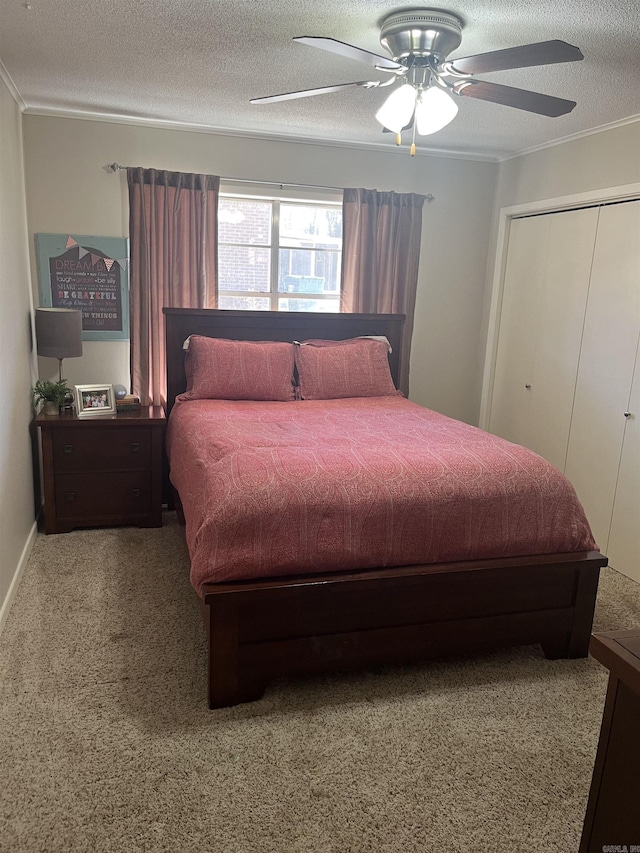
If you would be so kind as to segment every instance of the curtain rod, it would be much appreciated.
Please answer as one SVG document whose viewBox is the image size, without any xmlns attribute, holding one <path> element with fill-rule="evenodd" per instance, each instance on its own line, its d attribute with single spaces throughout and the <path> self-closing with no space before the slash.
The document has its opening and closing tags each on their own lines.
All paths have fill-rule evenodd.
<svg viewBox="0 0 640 853">
<path fill-rule="evenodd" d="M 252 179 L 221 177 L 220 181 L 279 187 L 280 189 L 291 188 L 318 190 L 326 190 L 344 192 L 344 187 L 312 185 L 263 181 Z M 108 164 L 104 167 L 106 171 L 113 173 L 120 171 L 125 171 L 128 167 L 115 163 Z M 436 199 L 432 194 L 428 194 L 424 197 L 428 203 Z"/>
</svg>

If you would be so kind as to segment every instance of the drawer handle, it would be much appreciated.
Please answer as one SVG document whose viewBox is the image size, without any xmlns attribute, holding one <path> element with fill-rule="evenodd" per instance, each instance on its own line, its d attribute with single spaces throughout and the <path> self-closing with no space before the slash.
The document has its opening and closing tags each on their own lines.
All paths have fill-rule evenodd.
<svg viewBox="0 0 640 853">
<path fill-rule="evenodd" d="M 71 491 L 66 493 L 66 500 L 69 502 L 75 501 L 76 497 L 76 493 L 75 491 Z"/>
<path fill-rule="evenodd" d="M 131 445 L 132 452 L 136 453 L 139 452 L 141 446 L 139 442 L 136 442 Z"/>
<path fill-rule="evenodd" d="M 133 489 L 132 492 L 133 497 L 136 498 L 140 497 L 141 493 L 141 490 L 139 489 Z"/>
<path fill-rule="evenodd" d="M 74 445 L 72 444 L 65 444 L 64 447 L 64 452 L 65 454 L 69 454 L 73 453 L 74 449 Z"/>
</svg>

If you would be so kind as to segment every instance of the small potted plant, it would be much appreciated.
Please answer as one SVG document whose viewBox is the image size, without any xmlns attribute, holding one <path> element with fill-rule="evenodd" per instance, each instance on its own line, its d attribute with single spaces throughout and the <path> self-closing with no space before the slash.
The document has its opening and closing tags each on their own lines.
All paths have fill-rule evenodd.
<svg viewBox="0 0 640 853">
<path fill-rule="evenodd" d="M 63 379 L 56 382 L 49 380 L 38 380 L 32 390 L 33 398 L 36 405 L 42 401 L 44 415 L 55 415 L 59 414 L 60 407 L 64 405 L 67 394 L 69 390 L 66 384 L 66 380 Z"/>
</svg>

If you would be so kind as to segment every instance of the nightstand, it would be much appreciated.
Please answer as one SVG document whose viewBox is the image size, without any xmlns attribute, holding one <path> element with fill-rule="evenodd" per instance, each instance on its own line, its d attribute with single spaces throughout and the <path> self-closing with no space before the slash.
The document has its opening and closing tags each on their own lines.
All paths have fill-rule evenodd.
<svg viewBox="0 0 640 853">
<path fill-rule="evenodd" d="M 592 635 L 589 648 L 590 654 L 610 670 L 609 681 L 598 747 L 579 851 L 579 853 L 600 853 L 604 850 L 640 850 L 640 817 L 638 813 L 640 798 L 640 747 L 638 743 L 638 729 L 640 725 L 640 629 L 605 632 Z"/>
<path fill-rule="evenodd" d="M 71 412 L 55 416 L 37 415 L 32 426 L 41 430 L 44 488 L 45 530 L 46 534 L 67 532 L 75 528 L 126 525 L 145 527 L 159 527 L 162 523 L 162 491 L 163 439 L 165 424 L 164 411 L 159 407 L 143 407 L 141 411 L 80 418 Z"/>
</svg>

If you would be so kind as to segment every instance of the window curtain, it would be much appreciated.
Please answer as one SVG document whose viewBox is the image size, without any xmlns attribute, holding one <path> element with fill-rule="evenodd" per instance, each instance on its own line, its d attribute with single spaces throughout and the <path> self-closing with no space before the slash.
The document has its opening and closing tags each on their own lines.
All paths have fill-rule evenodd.
<svg viewBox="0 0 640 853">
<path fill-rule="evenodd" d="M 415 307 L 422 224 L 422 210 L 425 199 L 423 195 L 346 188 L 343 197 L 343 230 L 341 311 L 362 313 L 397 313 L 406 315 L 402 345 L 402 374 L 399 378 L 399 388 L 408 395 L 409 373 L 409 357 Z"/>
<path fill-rule="evenodd" d="M 142 404 L 163 405 L 166 401 L 166 369 L 163 307 L 199 308 L 215 307 L 217 300 L 217 210 L 220 178 L 216 176 L 160 171 L 152 169 L 127 168 L 130 214 L 130 303 L 132 392 L 139 396 Z"/>
</svg>

